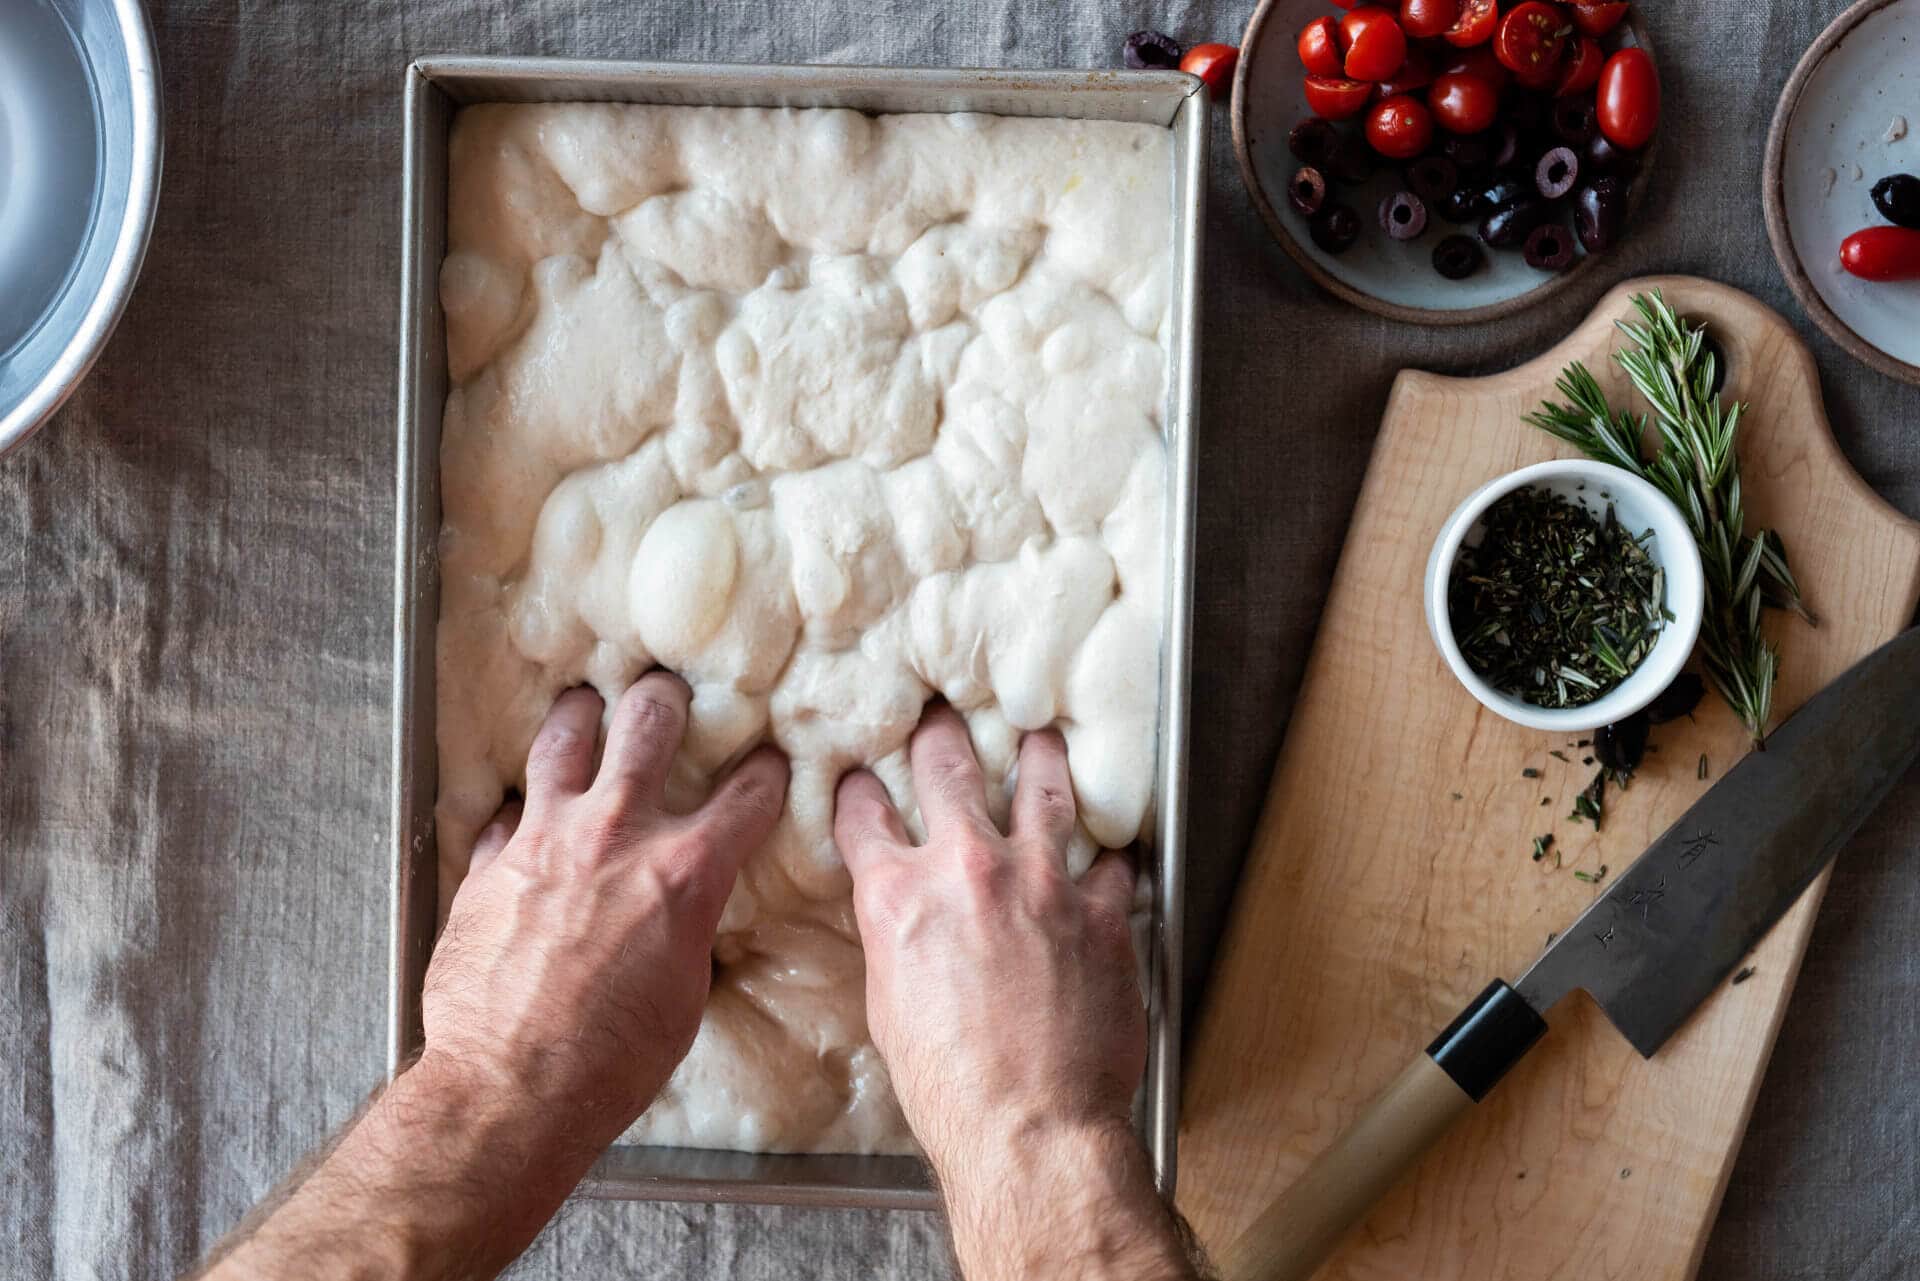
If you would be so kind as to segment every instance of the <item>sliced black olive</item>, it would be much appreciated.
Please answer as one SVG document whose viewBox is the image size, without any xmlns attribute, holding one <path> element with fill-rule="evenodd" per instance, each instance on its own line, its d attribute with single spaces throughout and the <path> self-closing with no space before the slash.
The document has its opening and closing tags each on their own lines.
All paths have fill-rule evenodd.
<svg viewBox="0 0 1920 1281">
<path fill-rule="evenodd" d="M 1642 711 L 1614 724 L 1603 727 L 1595 732 L 1593 745 L 1595 758 L 1606 769 L 1630 773 L 1638 767 L 1644 758 L 1649 732 L 1649 717 Z"/>
<path fill-rule="evenodd" d="M 1331 158 L 1339 141 L 1338 134 L 1330 123 L 1317 117 L 1310 117 L 1296 124 L 1290 132 L 1288 142 L 1290 152 L 1305 165 L 1323 169 Z"/>
<path fill-rule="evenodd" d="M 1520 145 L 1520 131 L 1512 121 L 1501 122 L 1499 140 L 1494 149 L 1493 164 L 1497 167 L 1503 167 L 1513 164 L 1518 157 Z"/>
<path fill-rule="evenodd" d="M 1651 724 L 1663 724 L 1692 714 L 1705 693 L 1705 684 L 1701 677 L 1691 672 L 1682 672 L 1644 711 Z"/>
<path fill-rule="evenodd" d="M 1574 202 L 1574 227 L 1582 246 L 1590 253 L 1605 253 L 1616 244 L 1625 224 L 1628 199 L 1628 183 L 1616 176 L 1604 176 L 1593 180 L 1577 192 Z"/>
<path fill-rule="evenodd" d="M 1407 166 L 1405 173 L 1408 188 L 1424 201 L 1437 204 L 1458 187 L 1459 171 L 1453 161 L 1441 155 L 1427 155 L 1417 159 Z"/>
<path fill-rule="evenodd" d="M 1558 221 L 1550 221 L 1535 227 L 1528 235 L 1524 245 L 1523 256 L 1528 265 L 1538 270 L 1554 272 L 1566 269 L 1574 260 L 1574 235 Z"/>
<path fill-rule="evenodd" d="M 1546 151 L 1536 164 L 1534 174 L 1536 188 L 1541 196 L 1548 199 L 1558 199 L 1573 190 L 1580 177 L 1581 169 L 1578 157 L 1570 147 L 1560 146 Z"/>
<path fill-rule="evenodd" d="M 1176 69 L 1185 50 L 1179 42 L 1171 37 L 1153 30 L 1141 30 L 1128 35 L 1123 44 L 1123 62 L 1129 69 Z"/>
<path fill-rule="evenodd" d="M 1445 135 L 1440 144 L 1440 154 L 1454 164 L 1458 173 L 1464 175 L 1483 173 L 1493 166 L 1493 143 L 1484 133 L 1472 135 Z"/>
<path fill-rule="evenodd" d="M 1552 209 L 1548 203 L 1537 198 L 1528 198 L 1497 209 L 1484 218 L 1479 229 L 1481 238 L 1488 246 L 1496 248 L 1513 248 L 1521 246 L 1528 235 L 1551 215 Z"/>
<path fill-rule="evenodd" d="M 1362 138 L 1355 136 L 1339 139 L 1325 169 L 1331 180 L 1351 185 L 1363 183 L 1373 176 L 1376 168 L 1376 154 L 1371 146 Z"/>
<path fill-rule="evenodd" d="M 1470 237 L 1460 234 L 1453 234 L 1443 238 L 1435 247 L 1432 257 L 1433 266 L 1440 275 L 1451 280 L 1460 280 L 1469 277 L 1479 269 L 1484 259 L 1480 246 Z"/>
<path fill-rule="evenodd" d="M 1453 223 L 1460 224 L 1474 222 L 1480 215 L 1480 193 L 1469 187 L 1460 187 L 1441 200 L 1436 207 L 1440 216 Z"/>
<path fill-rule="evenodd" d="M 1398 240 L 1408 240 L 1416 238 L 1424 231 L 1427 223 L 1427 212 L 1423 201 L 1415 193 L 1403 191 L 1384 198 L 1378 207 L 1378 217 L 1382 227 L 1391 238 Z"/>
<path fill-rule="evenodd" d="M 1318 169 L 1310 165 L 1303 165 L 1295 173 L 1289 183 L 1288 190 L 1289 203 L 1299 212 L 1309 217 L 1317 213 L 1324 203 L 1328 193 L 1326 181 Z"/>
<path fill-rule="evenodd" d="M 1349 205 L 1334 204 L 1325 207 L 1314 217 L 1310 225 L 1310 233 L 1314 244 L 1329 254 L 1340 254 L 1352 245 L 1360 234 L 1361 224 L 1359 216 Z"/>
<path fill-rule="evenodd" d="M 1920 177 L 1904 173 L 1897 173 L 1883 178 L 1871 188 L 1871 197 L 1878 211 L 1892 223 L 1903 227 L 1920 228 Z"/>
<path fill-rule="evenodd" d="M 1576 96 L 1557 100 L 1552 115 L 1552 132 L 1562 142 L 1576 146 L 1587 144 L 1598 134 L 1596 106 L 1592 100 Z"/>
</svg>

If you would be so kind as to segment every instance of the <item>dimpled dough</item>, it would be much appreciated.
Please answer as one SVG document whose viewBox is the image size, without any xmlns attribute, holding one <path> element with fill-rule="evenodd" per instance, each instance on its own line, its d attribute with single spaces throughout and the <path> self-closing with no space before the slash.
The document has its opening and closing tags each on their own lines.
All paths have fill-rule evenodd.
<svg viewBox="0 0 1920 1281">
<path fill-rule="evenodd" d="M 441 886 L 450 898 L 478 832 L 522 776 L 530 740 L 558 692 L 585 681 L 611 702 L 655 663 L 684 675 L 694 690 L 688 739 L 667 783 L 670 807 L 696 808 L 722 772 L 759 741 L 775 741 L 793 761 L 788 805 L 771 840 L 749 859 L 720 923 L 711 1000 L 692 1052 L 628 1141 L 767 1151 L 909 1152 L 912 1144 L 867 1033 L 850 882 L 831 836 L 834 785 L 850 766 L 872 767 L 919 836 L 905 746 L 928 698 L 943 696 L 965 715 L 1004 823 L 1020 732 L 1057 723 L 1067 735 L 1082 821 L 1068 858 L 1077 877 L 1098 852 L 1136 839 L 1151 810 L 1158 710 L 1171 163 L 1166 131 L 1107 122 L 600 105 L 481 106 L 461 111 L 452 134 L 448 255 L 441 276 L 452 382 L 442 426 L 442 599 L 438 638 Z"/>
</svg>

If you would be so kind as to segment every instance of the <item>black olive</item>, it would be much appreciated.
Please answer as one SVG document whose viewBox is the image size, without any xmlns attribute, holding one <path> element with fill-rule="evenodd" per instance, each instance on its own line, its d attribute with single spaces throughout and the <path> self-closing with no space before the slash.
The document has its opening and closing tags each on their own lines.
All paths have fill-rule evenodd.
<svg viewBox="0 0 1920 1281">
<path fill-rule="evenodd" d="M 1492 248 L 1512 248 L 1521 246 L 1528 235 L 1551 215 L 1552 209 L 1548 203 L 1537 198 L 1529 198 L 1498 208 L 1483 219 L 1479 229 L 1482 240 Z"/>
<path fill-rule="evenodd" d="M 1437 204 L 1458 187 L 1459 177 L 1458 170 L 1454 162 L 1441 155 L 1428 155 L 1417 159 L 1407 166 L 1405 173 L 1408 188 L 1424 201 Z"/>
<path fill-rule="evenodd" d="M 1127 36 L 1123 45 L 1123 62 L 1131 70 L 1177 68 L 1185 50 L 1179 42 L 1162 33 L 1150 30 L 1140 30 Z"/>
<path fill-rule="evenodd" d="M 1310 117 L 1296 124 L 1290 132 L 1288 142 L 1289 150 L 1301 163 L 1322 169 L 1331 158 L 1339 142 L 1338 134 L 1330 123 L 1317 117 Z"/>
<path fill-rule="evenodd" d="M 1649 718 L 1644 711 L 1611 725 L 1605 726 L 1595 732 L 1593 744 L 1594 754 L 1600 765 L 1610 770 L 1629 773 L 1638 768 L 1644 757 L 1649 735 Z"/>
<path fill-rule="evenodd" d="M 1538 270 L 1553 272 L 1561 271 L 1570 266 L 1574 258 L 1574 241 L 1572 233 L 1563 225 L 1556 221 L 1544 223 L 1534 228 L 1525 241 L 1523 256 L 1528 265 Z"/>
<path fill-rule="evenodd" d="M 1442 139 L 1439 149 L 1441 154 L 1455 165 L 1457 172 L 1463 175 L 1481 173 L 1491 168 L 1493 163 L 1493 148 L 1491 140 L 1484 134 L 1469 135 L 1447 135 Z"/>
<path fill-rule="evenodd" d="M 1588 143 L 1598 134 L 1596 106 L 1593 101 L 1576 96 L 1557 100 L 1552 115 L 1552 132 L 1562 142 L 1576 146 Z"/>
<path fill-rule="evenodd" d="M 1376 153 L 1361 137 L 1355 136 L 1338 140 L 1326 168 L 1329 177 L 1338 182 L 1353 185 L 1363 183 L 1373 176 L 1376 166 Z"/>
<path fill-rule="evenodd" d="M 1580 176 L 1580 162 L 1571 147 L 1559 146 L 1545 152 L 1536 164 L 1534 174 L 1536 187 L 1542 197 L 1552 200 L 1564 196 L 1574 188 Z"/>
<path fill-rule="evenodd" d="M 1391 238 L 1398 240 L 1408 240 L 1416 238 L 1424 231 L 1427 223 L 1427 212 L 1423 201 L 1415 193 L 1402 191 L 1384 198 L 1378 208 L 1378 218 L 1382 227 Z"/>
<path fill-rule="evenodd" d="M 1638 153 L 1621 148 L 1607 139 L 1603 133 L 1597 133 L 1585 146 L 1585 166 L 1588 174 L 1614 173 L 1630 177 L 1638 167 L 1639 159 Z"/>
<path fill-rule="evenodd" d="M 1472 188 L 1463 186 L 1456 189 L 1441 200 L 1436 207 L 1443 218 L 1457 224 L 1473 222 L 1480 216 L 1480 192 Z"/>
<path fill-rule="evenodd" d="M 1451 280 L 1460 280 L 1472 275 L 1480 268 L 1484 259 L 1483 251 L 1473 239 L 1465 235 L 1454 234 L 1444 237 L 1435 247 L 1432 257 L 1433 266 L 1440 275 Z"/>
<path fill-rule="evenodd" d="M 1312 216 L 1321 208 L 1328 194 L 1327 184 L 1319 170 L 1310 165 L 1302 165 L 1289 182 L 1288 191 L 1289 204 L 1303 215 Z"/>
<path fill-rule="evenodd" d="M 1574 204 L 1574 225 L 1581 244 L 1590 254 L 1609 251 L 1616 243 L 1626 220 L 1628 184 L 1619 177 L 1607 176 L 1595 179 L 1577 192 Z"/>
<path fill-rule="evenodd" d="M 1870 193 L 1875 206 L 1883 216 L 1896 225 L 1911 228 L 1920 228 L 1920 178 L 1903 172 L 1883 178 L 1873 186 Z"/>
<path fill-rule="evenodd" d="M 1479 192 L 1478 201 L 1480 213 L 1492 213 L 1521 201 L 1534 198 L 1537 194 L 1532 172 L 1506 172 L 1499 174 Z"/>
<path fill-rule="evenodd" d="M 1334 204 L 1325 207 L 1314 217 L 1310 225 L 1310 233 L 1314 244 L 1329 254 L 1340 254 L 1352 245 L 1360 234 L 1361 224 L 1359 216 L 1349 205 Z"/>
<path fill-rule="evenodd" d="M 1682 672 L 1645 710 L 1645 715 L 1651 724 L 1663 724 L 1691 714 L 1704 695 L 1705 685 L 1701 677 L 1691 672 Z"/>
</svg>

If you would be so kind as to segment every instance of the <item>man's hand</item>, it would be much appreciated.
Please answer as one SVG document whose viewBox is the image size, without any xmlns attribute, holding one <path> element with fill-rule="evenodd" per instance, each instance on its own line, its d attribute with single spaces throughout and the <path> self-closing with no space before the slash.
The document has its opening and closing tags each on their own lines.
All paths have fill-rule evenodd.
<svg viewBox="0 0 1920 1281">
<path fill-rule="evenodd" d="M 665 779 L 684 732 L 690 693 L 678 678 L 655 672 L 628 689 L 614 711 L 597 775 L 593 758 L 603 702 L 584 689 L 563 693 L 532 745 L 525 807 L 507 806 L 479 840 L 425 979 L 425 1050 L 289 1195 L 223 1244 L 206 1276 L 220 1281 L 378 1277 L 416 1280 L 491 1277 L 527 1246 L 602 1151 L 649 1103 L 692 1043 L 707 994 L 713 934 L 742 860 L 770 833 L 783 804 L 787 764 L 770 748 L 749 755 L 697 814 L 676 818 L 661 806 Z"/>
<path fill-rule="evenodd" d="M 1155 1194 L 1144 1155 L 1129 1129 L 1130 1102 L 1146 1061 L 1146 1024 L 1127 927 L 1134 873 L 1119 853 L 1104 852 L 1076 885 L 1067 874 L 1066 851 L 1076 815 L 1064 744 L 1055 731 L 1028 734 L 1022 743 L 1009 832 L 1002 836 L 989 816 L 980 771 L 961 718 L 948 707 L 930 709 L 909 748 L 916 795 L 929 837 L 915 848 L 881 783 L 865 771 L 847 775 L 837 793 L 835 838 L 855 881 L 854 906 L 866 954 L 869 1025 L 906 1116 L 941 1181 L 963 1270 L 974 1281 L 1036 1276 L 1191 1277 L 1172 1218 Z"/>
<path fill-rule="evenodd" d="M 781 810 L 786 779 L 785 759 L 769 747 L 750 755 L 696 815 L 676 818 L 661 809 L 666 776 L 686 727 L 690 692 L 676 677 L 655 672 L 630 687 L 613 713 L 597 778 L 593 760 L 603 701 L 589 689 L 562 694 L 529 751 L 525 806 L 509 805 L 481 835 L 425 978 L 425 1058 L 476 1074 L 505 1094 L 546 1109 L 550 1123 L 576 1126 L 581 1144 L 597 1153 L 648 1106 L 692 1043 L 707 998 L 714 931 L 743 859 L 769 835 Z"/>
</svg>

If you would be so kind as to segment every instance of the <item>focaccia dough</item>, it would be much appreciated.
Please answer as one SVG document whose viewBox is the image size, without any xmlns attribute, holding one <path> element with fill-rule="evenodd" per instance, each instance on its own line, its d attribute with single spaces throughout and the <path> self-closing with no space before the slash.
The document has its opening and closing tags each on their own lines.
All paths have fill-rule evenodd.
<svg viewBox="0 0 1920 1281">
<path fill-rule="evenodd" d="M 772 839 L 748 861 L 721 921 L 711 999 L 694 1049 L 629 1141 L 768 1151 L 906 1152 L 912 1145 L 864 1023 L 862 961 L 845 872 L 831 835 L 834 786 L 850 766 L 873 767 L 919 835 L 904 748 L 928 698 L 944 696 L 966 716 L 1003 821 L 1020 732 L 1056 724 L 1065 731 L 1082 819 L 1071 870 L 1139 836 L 1153 802 L 1162 600 L 1171 158 L 1167 131 L 1112 122 L 573 104 L 472 106 L 459 113 L 451 140 L 448 255 L 440 273 L 452 382 L 443 421 L 438 707 L 440 884 L 450 898 L 479 830 L 522 777 L 530 740 L 559 691 L 586 681 L 610 702 L 656 662 L 682 674 L 694 689 L 689 739 L 669 781 L 669 804 L 690 810 L 752 745 L 771 739 L 792 758 L 789 802 Z"/>
</svg>

